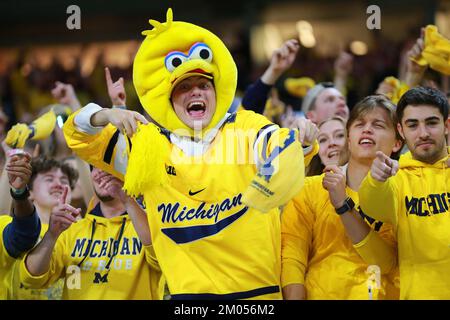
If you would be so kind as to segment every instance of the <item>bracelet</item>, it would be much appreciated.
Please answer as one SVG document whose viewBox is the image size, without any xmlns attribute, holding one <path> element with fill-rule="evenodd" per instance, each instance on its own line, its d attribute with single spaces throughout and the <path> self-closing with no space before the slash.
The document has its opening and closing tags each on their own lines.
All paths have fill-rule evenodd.
<svg viewBox="0 0 450 320">
<path fill-rule="evenodd" d="M 23 189 L 12 190 L 14 189 L 12 188 L 10 188 L 10 192 L 11 196 L 14 200 L 27 200 L 30 194 L 28 187 L 27 186 Z"/>
<path fill-rule="evenodd" d="M 336 213 L 339 215 L 341 215 L 347 212 L 352 210 L 355 206 L 355 204 L 351 197 L 347 197 L 344 202 L 344 203 L 341 207 L 337 208 L 335 208 Z"/>
</svg>

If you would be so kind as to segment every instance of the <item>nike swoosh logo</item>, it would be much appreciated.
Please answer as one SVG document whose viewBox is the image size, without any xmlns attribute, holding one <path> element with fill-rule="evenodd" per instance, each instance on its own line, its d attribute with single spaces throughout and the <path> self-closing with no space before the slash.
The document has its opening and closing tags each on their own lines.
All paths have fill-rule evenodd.
<svg viewBox="0 0 450 320">
<path fill-rule="evenodd" d="M 193 196 L 201 192 L 206 189 L 206 187 L 200 190 L 195 192 L 191 192 L 191 190 L 189 190 L 189 195 L 192 196 Z"/>
<path fill-rule="evenodd" d="M 230 225 L 244 215 L 248 211 L 249 207 L 245 207 L 236 213 L 220 221 L 215 224 L 209 225 L 204 225 L 184 227 L 179 227 L 165 228 L 161 229 L 162 232 L 176 243 L 181 244 L 188 243 L 194 241 L 217 234 L 218 233 Z"/>
</svg>

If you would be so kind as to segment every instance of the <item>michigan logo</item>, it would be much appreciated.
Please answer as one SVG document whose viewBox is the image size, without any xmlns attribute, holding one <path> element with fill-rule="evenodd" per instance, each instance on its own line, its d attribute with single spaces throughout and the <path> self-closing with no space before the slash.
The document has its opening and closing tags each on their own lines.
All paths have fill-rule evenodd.
<svg viewBox="0 0 450 320">
<path fill-rule="evenodd" d="M 106 273 L 106 274 L 102 276 L 100 273 L 96 272 L 95 273 L 95 277 L 93 281 L 93 283 L 99 284 L 100 283 L 107 283 L 108 281 L 108 273 Z"/>
</svg>

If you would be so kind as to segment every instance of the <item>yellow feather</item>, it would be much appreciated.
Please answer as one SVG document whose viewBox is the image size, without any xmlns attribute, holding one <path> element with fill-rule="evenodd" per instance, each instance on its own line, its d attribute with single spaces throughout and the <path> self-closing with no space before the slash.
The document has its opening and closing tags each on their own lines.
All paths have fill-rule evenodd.
<svg viewBox="0 0 450 320">
<path fill-rule="evenodd" d="M 163 186 L 169 184 L 169 179 L 166 172 L 165 164 L 169 157 L 170 153 L 169 141 L 161 134 L 159 128 L 155 125 L 151 123 L 147 125 L 139 125 L 138 130 L 132 138 L 132 148 L 130 154 L 124 181 L 124 189 L 128 195 L 136 197 L 157 186 Z"/>
</svg>

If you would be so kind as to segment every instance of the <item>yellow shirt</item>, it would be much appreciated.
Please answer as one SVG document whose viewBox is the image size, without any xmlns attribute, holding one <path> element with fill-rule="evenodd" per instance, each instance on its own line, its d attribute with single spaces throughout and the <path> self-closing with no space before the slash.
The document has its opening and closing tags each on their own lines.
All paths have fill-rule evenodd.
<svg viewBox="0 0 450 320">
<path fill-rule="evenodd" d="M 431 165 L 413 159 L 409 152 L 401 156 L 399 163 L 400 168 L 396 175 L 390 178 L 384 183 L 376 181 L 369 173 L 363 181 L 359 193 L 362 208 L 369 215 L 379 220 L 393 223 L 398 241 L 398 258 L 400 269 L 400 299 L 450 299 L 450 241 L 449 188 L 450 170 L 446 165 L 447 157 L 442 159 Z"/>
<path fill-rule="evenodd" d="M 239 111 L 233 120 L 225 123 L 205 153 L 199 156 L 189 155 L 173 144 L 169 145 L 177 161 L 165 163 L 170 182 L 168 187 L 157 187 L 150 192 L 143 191 L 154 250 L 167 282 L 172 299 L 207 298 L 218 298 L 241 299 L 249 298 L 270 299 L 281 299 L 280 281 L 281 267 L 281 240 L 279 208 L 274 208 L 265 213 L 244 205 L 242 195 L 256 174 L 256 165 L 248 161 L 252 156 L 252 148 L 256 137 L 261 128 L 272 125 L 266 118 L 248 111 Z M 64 131 L 67 143 L 82 159 L 118 176 L 115 162 L 120 162 L 117 156 L 123 152 L 108 148 L 114 138 L 116 146 L 121 144 L 120 136 L 114 137 L 116 129 L 110 125 L 95 135 L 84 133 L 75 126 L 73 119 L 78 114 L 74 114 L 65 122 Z M 272 136 L 287 134 L 289 129 L 278 129 Z M 270 138 L 266 144 L 271 151 L 275 148 Z M 311 152 L 305 160 L 306 165 L 315 153 Z M 285 192 L 289 191 L 290 186 L 281 184 Z M 247 134 L 252 129 L 255 135 Z M 283 174 L 292 174 L 287 169 Z M 303 160 L 299 156 L 298 163 Z M 290 162 L 295 164 L 295 158 Z"/>
<path fill-rule="evenodd" d="M 305 285 L 307 299 L 389 299 L 398 299 L 398 291 L 392 283 L 396 273 L 394 253 L 389 261 L 380 261 L 374 260 L 373 264 L 382 265 L 377 283 L 374 287 L 380 287 L 376 290 L 368 291 L 369 266 L 360 255 L 360 249 L 362 255 L 367 254 L 363 251 L 365 245 L 378 235 L 370 234 L 360 243 L 354 246 L 346 234 L 345 228 L 330 201 L 328 191 L 322 187 L 323 176 L 306 177 L 304 186 L 301 191 L 284 209 L 282 215 L 282 286 L 296 283 Z M 369 224 L 382 238 L 386 239 L 391 248 L 395 248 L 395 242 L 392 236 L 392 227 L 370 219 Z M 347 187 L 346 191 L 355 203 L 355 208 L 358 208 L 358 197 L 356 192 Z M 389 257 L 389 251 L 385 247 L 383 252 Z"/>
<path fill-rule="evenodd" d="M 20 263 L 20 281 L 27 288 L 47 288 L 63 277 L 66 281 L 63 291 L 63 299 L 68 300 L 80 299 L 99 300 L 109 299 L 114 300 L 131 300 L 162 299 L 164 286 L 160 272 L 147 263 L 150 248 L 144 248 L 138 237 L 130 219 L 127 214 L 110 219 L 88 213 L 85 218 L 76 222 L 60 235 L 53 251 L 48 272 L 39 276 L 32 276 L 28 271 L 25 264 L 26 256 Z"/>
</svg>

